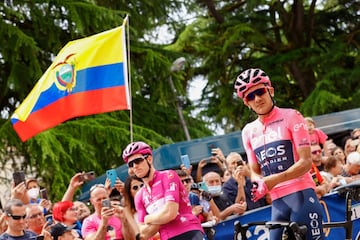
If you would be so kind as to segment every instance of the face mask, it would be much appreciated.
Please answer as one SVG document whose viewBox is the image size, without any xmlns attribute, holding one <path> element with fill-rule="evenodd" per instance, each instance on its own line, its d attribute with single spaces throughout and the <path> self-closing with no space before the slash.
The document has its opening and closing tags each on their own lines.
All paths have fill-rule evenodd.
<svg viewBox="0 0 360 240">
<path fill-rule="evenodd" d="M 27 191 L 28 196 L 32 199 L 36 199 L 38 197 L 40 189 L 38 188 L 32 188 Z"/>
<path fill-rule="evenodd" d="M 217 185 L 219 186 L 208 186 L 208 190 L 212 195 L 216 195 L 220 194 L 222 189 L 221 190 L 221 185 Z"/>
</svg>

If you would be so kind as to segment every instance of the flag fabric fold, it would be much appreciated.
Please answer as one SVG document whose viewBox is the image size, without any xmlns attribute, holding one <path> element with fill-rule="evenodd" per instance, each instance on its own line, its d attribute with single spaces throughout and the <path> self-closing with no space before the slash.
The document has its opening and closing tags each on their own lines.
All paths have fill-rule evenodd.
<svg viewBox="0 0 360 240">
<path fill-rule="evenodd" d="M 69 42 L 63 48 L 58 54 L 52 64 L 42 76 L 30 93 L 16 110 L 12 116 L 11 121 L 15 130 L 23 142 L 39 133 L 55 126 L 65 121 L 76 117 L 113 111 L 118 110 L 127 110 L 131 108 L 131 104 L 128 86 L 128 73 L 126 44 L 125 33 L 125 20 L 123 25 L 119 27 L 85 38 Z"/>
</svg>

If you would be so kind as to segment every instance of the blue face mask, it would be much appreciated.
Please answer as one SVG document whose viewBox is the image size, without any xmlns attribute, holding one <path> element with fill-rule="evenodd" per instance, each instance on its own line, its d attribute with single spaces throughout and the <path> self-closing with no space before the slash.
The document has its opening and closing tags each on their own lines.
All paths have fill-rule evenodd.
<svg viewBox="0 0 360 240">
<path fill-rule="evenodd" d="M 219 186 L 208 186 L 208 191 L 213 195 L 218 195 L 220 194 L 222 189 L 221 185 L 217 185 Z"/>
</svg>

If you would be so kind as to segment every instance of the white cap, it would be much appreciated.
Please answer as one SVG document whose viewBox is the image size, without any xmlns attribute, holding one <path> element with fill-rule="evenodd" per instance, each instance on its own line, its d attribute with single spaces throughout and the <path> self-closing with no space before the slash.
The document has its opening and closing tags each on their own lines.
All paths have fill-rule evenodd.
<svg viewBox="0 0 360 240">
<path fill-rule="evenodd" d="M 358 152 L 351 152 L 347 157 L 346 161 L 351 164 L 353 164 L 360 165 L 360 153 Z"/>
</svg>

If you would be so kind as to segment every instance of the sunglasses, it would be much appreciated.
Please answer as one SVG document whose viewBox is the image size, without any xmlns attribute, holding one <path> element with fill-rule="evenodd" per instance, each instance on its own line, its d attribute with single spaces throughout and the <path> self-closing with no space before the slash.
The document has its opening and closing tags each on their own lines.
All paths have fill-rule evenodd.
<svg viewBox="0 0 360 240">
<path fill-rule="evenodd" d="M 42 212 L 41 212 L 34 214 L 28 217 L 31 219 L 33 219 L 39 217 L 43 217 L 44 216 Z"/>
<path fill-rule="evenodd" d="M 9 213 L 6 215 L 8 216 L 15 220 L 25 219 L 26 217 L 26 215 L 21 216 L 15 215 L 13 215 Z"/>
<path fill-rule="evenodd" d="M 255 99 L 255 96 L 259 96 L 259 97 L 266 93 L 266 88 L 261 88 L 257 89 L 249 93 L 245 98 L 247 101 L 251 101 Z"/>
<path fill-rule="evenodd" d="M 141 185 L 136 185 L 132 186 L 132 190 L 136 191 L 144 186 L 144 184 L 139 184 Z"/>
<path fill-rule="evenodd" d="M 186 178 L 182 180 L 181 180 L 183 184 L 189 184 L 191 182 L 191 178 Z"/>
<path fill-rule="evenodd" d="M 311 152 L 313 155 L 319 154 L 323 151 L 319 150 L 315 150 Z"/>
<path fill-rule="evenodd" d="M 131 168 L 135 165 L 133 164 L 137 164 L 137 165 L 143 162 L 148 156 L 142 156 L 144 157 L 140 157 L 133 160 L 129 162 L 128 163 L 129 168 Z"/>
</svg>

